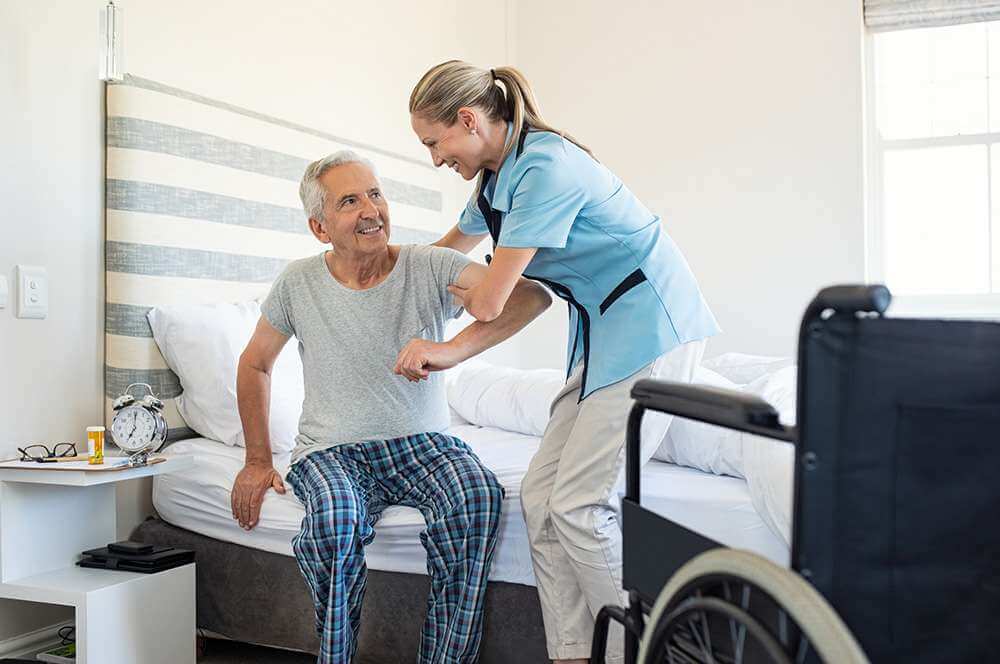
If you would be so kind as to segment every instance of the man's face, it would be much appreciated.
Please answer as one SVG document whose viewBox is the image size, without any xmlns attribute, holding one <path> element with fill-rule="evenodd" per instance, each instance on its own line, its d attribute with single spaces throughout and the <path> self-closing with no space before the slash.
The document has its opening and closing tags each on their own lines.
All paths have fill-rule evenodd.
<svg viewBox="0 0 1000 664">
<path fill-rule="evenodd" d="M 374 173 L 362 163 L 350 163 L 331 168 L 320 177 L 319 182 L 327 191 L 322 222 L 310 218 L 310 227 L 316 237 L 322 242 L 332 244 L 335 250 L 343 253 L 366 254 L 386 251 L 390 232 L 388 206 Z"/>
</svg>

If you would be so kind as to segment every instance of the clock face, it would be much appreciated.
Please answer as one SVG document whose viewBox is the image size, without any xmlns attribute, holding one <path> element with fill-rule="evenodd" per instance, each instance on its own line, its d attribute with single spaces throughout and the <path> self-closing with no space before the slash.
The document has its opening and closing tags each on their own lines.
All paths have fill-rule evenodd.
<svg viewBox="0 0 1000 664">
<path fill-rule="evenodd" d="M 119 411 L 114 417 L 112 425 L 112 433 L 118 446 L 127 451 L 135 451 L 144 449 L 150 445 L 156 434 L 156 417 L 141 405 L 131 405 Z"/>
</svg>

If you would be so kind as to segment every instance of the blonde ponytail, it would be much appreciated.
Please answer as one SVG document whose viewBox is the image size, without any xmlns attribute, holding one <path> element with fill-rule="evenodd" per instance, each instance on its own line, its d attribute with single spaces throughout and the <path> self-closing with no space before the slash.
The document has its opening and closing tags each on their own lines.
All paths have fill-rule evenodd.
<svg viewBox="0 0 1000 664">
<path fill-rule="evenodd" d="M 409 102 L 409 112 L 432 122 L 440 122 L 451 127 L 457 120 L 458 110 L 463 107 L 477 107 L 492 121 L 505 121 L 513 123 L 513 132 L 505 144 L 500 163 L 504 161 L 516 145 L 522 131 L 526 126 L 528 131 L 546 131 L 558 134 L 594 156 L 590 149 L 568 134 L 549 125 L 543 120 L 531 86 L 521 72 L 515 68 L 505 66 L 490 70 L 481 69 L 459 60 L 451 60 L 432 67 L 418 82 L 412 91 Z M 482 174 L 478 185 L 482 187 Z"/>
<path fill-rule="evenodd" d="M 530 131 L 547 131 L 557 134 L 573 143 L 593 157 L 592 150 L 569 134 L 550 125 L 543 119 L 532 88 L 527 80 L 519 70 L 513 67 L 499 67 L 491 71 L 497 80 L 502 83 L 507 92 L 505 97 L 508 114 L 503 118 L 513 123 L 512 144 L 516 139 L 526 124 Z M 505 146 L 503 158 L 506 158 L 513 146 Z"/>
</svg>

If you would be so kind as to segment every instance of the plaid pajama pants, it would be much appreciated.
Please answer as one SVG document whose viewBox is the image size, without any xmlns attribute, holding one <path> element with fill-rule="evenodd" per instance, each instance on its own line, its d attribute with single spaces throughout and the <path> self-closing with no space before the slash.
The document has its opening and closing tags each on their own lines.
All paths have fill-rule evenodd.
<svg viewBox="0 0 1000 664">
<path fill-rule="evenodd" d="M 293 551 L 314 598 L 321 664 L 348 664 L 355 654 L 366 575 L 364 547 L 374 539 L 374 527 L 383 509 L 391 505 L 408 505 L 421 511 L 428 527 L 419 535 L 426 552 L 431 588 L 418 657 L 419 664 L 476 662 L 482 633 L 482 606 L 495 545 L 504 489 L 462 440 L 434 432 L 398 438 L 343 445 L 311 453 L 292 466 L 286 480 L 307 510 L 299 533 L 293 540 Z"/>
</svg>

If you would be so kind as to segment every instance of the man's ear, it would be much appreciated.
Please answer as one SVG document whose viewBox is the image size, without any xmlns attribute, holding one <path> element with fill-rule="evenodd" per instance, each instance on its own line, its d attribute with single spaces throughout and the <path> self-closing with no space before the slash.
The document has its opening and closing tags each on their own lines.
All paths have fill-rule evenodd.
<svg viewBox="0 0 1000 664">
<path fill-rule="evenodd" d="M 322 243 L 327 244 L 331 242 L 330 236 L 326 231 L 322 222 L 310 217 L 308 221 L 310 230 L 317 239 Z"/>
</svg>

